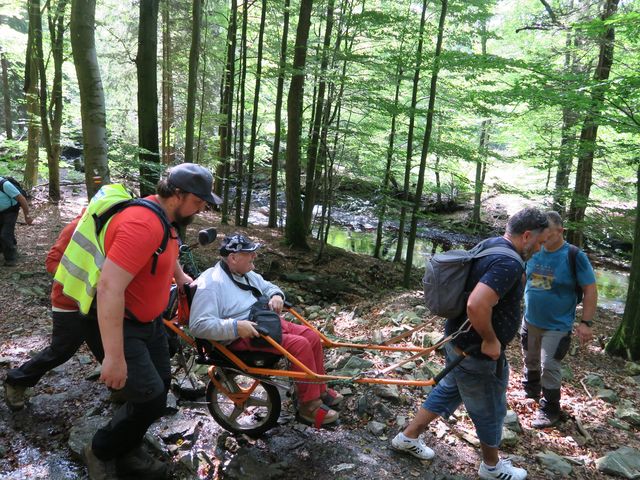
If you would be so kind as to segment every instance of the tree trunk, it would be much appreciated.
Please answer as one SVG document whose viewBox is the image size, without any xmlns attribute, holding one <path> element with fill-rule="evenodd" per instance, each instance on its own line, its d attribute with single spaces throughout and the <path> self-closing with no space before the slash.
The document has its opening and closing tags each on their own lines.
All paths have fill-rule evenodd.
<svg viewBox="0 0 640 480">
<path fill-rule="evenodd" d="M 241 57 L 241 61 L 240 80 L 238 88 L 239 99 L 238 104 L 238 133 L 237 140 L 239 145 L 236 157 L 236 181 L 235 204 L 235 225 L 242 225 L 242 197 L 244 170 L 244 150 L 245 124 L 244 126 L 245 112 L 246 82 L 247 66 L 247 37 L 248 15 L 249 1 L 245 0 L 242 11 L 241 47 L 240 45 Z"/>
<path fill-rule="evenodd" d="M 417 230 L 417 223 L 423 189 L 427 155 L 429 152 L 429 146 L 433 122 L 437 84 L 444 33 L 444 29 L 448 3 L 448 0 L 441 0 L 441 9 L 438 28 L 438 33 L 435 52 L 433 61 L 426 126 L 424 134 L 418 178 L 416 190 L 416 195 L 413 207 L 410 235 L 408 239 L 406 260 L 404 272 L 404 279 L 403 284 L 408 289 L 410 285 L 410 276 L 412 268 L 413 252 Z"/>
<path fill-rule="evenodd" d="M 12 116 L 11 103 L 8 78 L 8 64 L 5 52 L 1 52 L 0 55 L 0 61 L 2 72 L 3 95 L 3 99 L 5 127 L 6 138 L 9 140 L 13 140 L 12 129 Z"/>
<path fill-rule="evenodd" d="M 41 122 L 39 101 L 38 84 L 39 76 L 37 44 L 37 36 L 41 37 L 40 18 L 40 4 L 39 0 L 29 0 L 28 4 L 29 12 L 29 25 L 25 69 L 25 75 L 24 90 L 27 100 L 28 141 L 27 154 L 27 158 L 24 177 L 24 184 L 27 189 L 32 188 L 37 182 L 38 175 L 39 153 L 40 127 Z"/>
<path fill-rule="evenodd" d="M 561 141 L 557 164 L 553 201 L 553 209 L 564 216 L 566 205 L 566 200 L 569 184 L 569 180 L 575 148 L 576 135 L 574 129 L 578 121 L 578 114 L 571 105 L 565 105 L 562 110 L 562 118 Z M 566 37 L 565 64 L 565 71 L 577 74 L 577 60 L 572 45 L 575 32 L 568 32 Z"/>
<path fill-rule="evenodd" d="M 483 120 L 481 124 L 480 139 L 479 143 L 478 158 L 476 162 L 476 172 L 474 186 L 474 200 L 472 218 L 472 223 L 477 230 L 480 226 L 480 217 L 481 199 L 484 185 L 483 178 L 483 172 L 485 168 L 487 157 L 488 131 L 491 120 Z"/>
<path fill-rule="evenodd" d="M 286 187 L 287 213 L 285 227 L 285 239 L 288 244 L 294 247 L 307 249 L 306 234 L 306 228 L 300 201 L 300 139 L 302 127 L 302 108 L 304 96 L 304 84 L 307 43 L 310 27 L 310 22 L 313 0 L 301 0 L 298 25 L 296 35 L 292 77 L 289 90 L 287 107 L 288 121 L 286 167 Z"/>
<path fill-rule="evenodd" d="M 159 151 L 157 108 L 158 104 L 157 89 L 157 23 L 159 0 L 141 0 L 139 7 L 139 21 L 138 48 L 136 60 L 138 87 L 138 124 L 140 172 L 140 193 L 143 197 L 153 194 L 161 175 Z"/>
<path fill-rule="evenodd" d="M 223 198 L 221 221 L 222 224 L 228 224 L 229 198 L 229 181 L 232 141 L 233 137 L 232 121 L 233 115 L 232 103 L 234 89 L 235 67 L 236 34 L 237 28 L 237 11 L 238 7 L 237 0 L 232 0 L 230 20 L 229 22 L 227 42 L 227 58 L 225 71 L 224 88 L 224 96 L 222 104 L 221 115 L 225 120 L 219 128 L 221 165 L 218 171 L 223 174 L 219 176 L 222 178 L 220 192 Z"/>
<path fill-rule="evenodd" d="M 189 61 L 188 86 L 187 97 L 185 136 L 185 162 L 193 162 L 194 133 L 195 111 L 195 107 L 197 91 L 197 79 L 199 59 L 202 7 L 203 0 L 193 0 L 192 9 L 192 34 Z"/>
<path fill-rule="evenodd" d="M 389 136 L 389 143 L 387 151 L 387 156 L 383 183 L 381 191 L 381 204 L 379 208 L 378 221 L 376 235 L 376 241 L 374 249 L 374 258 L 380 258 L 380 254 L 382 242 L 383 225 L 385 217 L 387 203 L 389 199 L 389 187 L 391 171 L 391 167 L 393 160 L 396 125 L 399 100 L 399 96 L 402 77 L 403 72 L 402 65 L 398 64 L 396 74 L 396 86 L 394 98 L 393 111 Z M 403 41 L 401 42 L 399 50 L 402 50 Z"/>
<path fill-rule="evenodd" d="M 289 22 L 289 12 L 290 0 L 284 0 L 283 30 L 282 35 L 280 56 L 278 72 L 278 77 L 275 110 L 275 130 L 271 171 L 270 184 L 270 199 L 269 220 L 268 227 L 273 228 L 277 227 L 278 189 L 279 157 L 281 133 L 281 125 L 282 121 L 281 114 L 284 85 Z"/>
<path fill-rule="evenodd" d="M 73 55 L 80 95 L 83 136 L 83 146 L 85 165 L 85 181 L 87 189 L 88 198 L 92 197 L 100 187 L 100 183 L 106 184 L 110 182 L 107 153 L 105 101 L 95 46 L 95 0 L 73 0 L 70 26 Z"/>
<path fill-rule="evenodd" d="M 163 34 L 162 51 L 163 56 L 162 75 L 162 158 L 165 165 L 173 164 L 175 155 L 175 149 L 172 136 L 175 119 L 174 117 L 173 80 L 172 68 L 171 33 L 170 0 L 163 0 L 162 7 L 162 30 Z"/>
<path fill-rule="evenodd" d="M 251 201 L 253 184 L 254 164 L 255 151 L 257 140 L 257 123 L 261 85 L 263 46 L 264 33 L 266 18 L 267 0 L 262 0 L 260 25 L 259 29 L 255 86 L 253 106 L 250 136 L 250 141 L 248 161 L 247 184 L 247 188 L 242 223 L 243 226 L 247 227 Z"/>
<path fill-rule="evenodd" d="M 412 95 L 410 108 L 405 167 L 403 194 L 399 223 L 397 245 L 394 258 L 394 262 L 400 262 L 402 257 L 406 212 L 409 200 L 410 177 L 413 153 L 413 143 L 415 119 L 415 109 L 417 104 L 417 100 L 420 72 L 422 60 L 423 39 L 426 19 L 427 1 L 423 0 L 419 32 L 419 38 L 416 53 L 414 74 L 413 78 Z"/>
<path fill-rule="evenodd" d="M 568 216 L 569 224 L 569 230 L 567 236 L 568 241 L 579 247 L 583 247 L 583 240 L 582 223 L 584 219 L 592 182 L 593 163 L 596 145 L 600 113 L 604 106 L 605 93 L 607 88 L 606 81 L 609 77 L 610 71 L 613 61 L 615 29 L 613 24 L 608 27 L 600 41 L 600 50 L 598 63 L 594 76 L 594 85 L 591 92 L 591 105 L 583 124 L 580 137 L 578 151 L 578 163 L 576 173 L 576 182 Z M 601 20 L 606 20 L 617 12 L 619 0 L 607 0 Z"/>
<path fill-rule="evenodd" d="M 307 161 L 305 187 L 305 196 L 303 212 L 307 232 L 311 232 L 312 220 L 312 214 L 315 203 L 318 182 L 316 168 L 320 134 L 324 109 L 324 99 L 326 87 L 326 74 L 328 63 L 328 55 L 331 42 L 332 31 L 334 23 L 333 19 L 335 0 L 328 0 L 326 15 L 326 24 L 322 52 L 319 76 L 320 79 L 316 97 L 314 118 L 311 135 L 307 150 Z"/>
<path fill-rule="evenodd" d="M 640 244 L 640 158 L 636 159 L 637 165 L 637 181 L 636 185 L 637 199 L 634 239 L 634 245 L 629 280 L 629 286 L 622 320 L 613 336 L 606 346 L 606 352 L 610 354 L 622 357 L 630 361 L 640 361 L 640 355 Z"/>
<path fill-rule="evenodd" d="M 60 201 L 60 183 L 59 164 L 61 148 L 60 144 L 63 106 L 62 87 L 62 67 L 64 60 L 64 33 L 66 28 L 65 21 L 65 11 L 69 0 L 59 0 L 54 15 L 50 7 L 48 19 L 54 66 L 54 76 L 52 88 L 51 101 L 48 109 L 49 113 L 49 120 L 51 127 L 51 152 L 48 156 L 49 164 L 49 198 L 54 202 Z"/>
<path fill-rule="evenodd" d="M 204 38 L 202 51 L 206 53 L 203 55 L 203 59 L 201 75 L 201 84 L 200 107 L 198 126 L 197 142 L 195 163 L 200 163 L 200 159 L 202 151 L 202 131 L 204 114 L 207 95 L 206 85 L 207 71 L 207 60 L 208 56 L 206 55 L 208 43 L 208 35 L 209 31 L 208 24 L 208 17 L 209 19 L 205 8 L 203 26 L 204 30 Z"/>
</svg>

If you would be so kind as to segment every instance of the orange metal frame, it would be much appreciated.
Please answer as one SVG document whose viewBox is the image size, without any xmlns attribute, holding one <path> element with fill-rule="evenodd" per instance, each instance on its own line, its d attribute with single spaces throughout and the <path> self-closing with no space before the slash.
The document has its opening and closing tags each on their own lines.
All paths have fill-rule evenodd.
<svg viewBox="0 0 640 480">
<path fill-rule="evenodd" d="M 309 369 L 288 351 L 269 336 L 261 335 L 278 353 L 287 358 L 290 362 L 298 367 L 301 371 L 288 370 L 254 367 L 248 365 L 224 345 L 215 341 L 210 341 L 213 347 L 230 360 L 238 369 L 251 376 L 261 376 L 284 377 L 300 380 L 322 383 L 333 381 L 350 381 L 354 383 L 417 386 L 433 386 L 437 382 L 433 379 L 423 380 L 410 380 L 382 377 L 378 375 L 385 375 L 398 366 L 412 360 L 428 354 L 440 346 L 445 340 L 433 346 L 426 348 L 402 346 L 393 346 L 388 344 L 406 337 L 408 332 L 389 340 L 382 345 L 374 344 L 364 344 L 341 342 L 334 342 L 323 334 L 296 311 L 289 306 L 285 310 L 306 326 L 318 334 L 325 348 L 348 348 L 366 350 L 397 351 L 417 352 L 415 355 L 385 369 L 375 372 L 376 377 L 363 377 L 356 375 L 352 377 L 336 375 L 321 375 L 314 372 Z M 237 405 L 241 405 L 256 387 L 259 382 L 257 382 L 250 388 L 238 393 L 229 392 L 217 379 L 215 375 L 216 366 L 212 365 L 208 371 L 208 375 L 214 384 Z M 186 333 L 180 324 L 176 321 L 164 319 L 165 325 L 173 331 L 190 346 L 196 347 L 195 339 Z M 412 331 L 417 331 L 424 326 L 419 326 Z"/>
</svg>

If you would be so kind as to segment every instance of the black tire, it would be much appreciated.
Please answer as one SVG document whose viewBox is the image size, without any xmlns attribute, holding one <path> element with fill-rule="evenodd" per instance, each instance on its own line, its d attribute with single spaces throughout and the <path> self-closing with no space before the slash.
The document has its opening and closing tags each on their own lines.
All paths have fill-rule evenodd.
<svg viewBox="0 0 640 480">
<path fill-rule="evenodd" d="M 219 390 L 213 382 L 209 381 L 206 392 L 207 403 L 209 411 L 218 424 L 226 430 L 235 434 L 245 434 L 251 437 L 258 437 L 276 425 L 281 411 L 281 398 L 278 390 L 274 385 L 267 383 L 259 377 L 254 377 L 238 372 L 223 369 L 222 374 L 215 377 L 224 387 L 233 392 L 238 392 L 242 388 L 248 388 L 258 383 L 248 399 L 241 407 L 237 407 L 224 393 Z"/>
</svg>

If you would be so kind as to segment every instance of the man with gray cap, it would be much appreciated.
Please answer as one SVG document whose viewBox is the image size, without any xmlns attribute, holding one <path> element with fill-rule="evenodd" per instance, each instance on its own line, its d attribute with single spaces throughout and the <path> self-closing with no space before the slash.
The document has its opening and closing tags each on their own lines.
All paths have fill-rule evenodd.
<svg viewBox="0 0 640 480">
<path fill-rule="evenodd" d="M 174 228 L 170 229 L 170 238 L 166 247 L 156 258 L 152 259 L 162 242 L 165 228 L 158 214 L 147 207 L 131 206 L 116 214 L 107 225 L 104 240 L 105 259 L 97 287 L 98 322 L 104 349 L 104 357 L 100 380 L 112 389 L 121 390 L 126 400 L 108 424 L 98 430 L 91 443 L 85 447 L 84 454 L 91 479 L 106 479 L 124 476 L 140 478 L 167 478 L 167 466 L 151 457 L 142 447 L 142 441 L 149 426 L 164 413 L 170 380 L 169 350 L 162 320 L 162 313 L 166 307 L 172 278 L 180 283 L 192 281 L 178 265 L 178 238 Z M 196 214 L 202 211 L 207 203 L 219 204 L 221 200 L 212 193 L 213 178 L 211 172 L 200 165 L 186 163 L 175 166 L 157 185 L 157 193 L 145 199 L 160 206 L 172 226 L 187 226 Z"/>
</svg>

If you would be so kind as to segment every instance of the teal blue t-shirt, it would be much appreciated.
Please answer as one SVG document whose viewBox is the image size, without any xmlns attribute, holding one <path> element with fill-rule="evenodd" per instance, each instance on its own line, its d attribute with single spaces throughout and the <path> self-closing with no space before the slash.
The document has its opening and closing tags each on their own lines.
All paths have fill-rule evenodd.
<svg viewBox="0 0 640 480">
<path fill-rule="evenodd" d="M 559 331 L 571 331 L 575 317 L 577 301 L 575 293 L 575 279 L 569 263 L 569 245 L 566 241 L 563 246 L 553 252 L 546 251 L 544 247 L 527 262 L 526 271 L 527 281 L 525 291 L 525 317 L 528 322 L 540 328 Z M 576 256 L 576 271 L 578 284 L 583 287 L 595 283 L 595 275 L 592 267 L 585 253 L 581 249 Z"/>
<path fill-rule="evenodd" d="M 9 181 L 5 181 L 2 186 L 2 188 L 0 191 L 0 212 L 14 206 L 18 203 L 16 199 L 17 196 L 20 195 L 20 191 Z M 0 176 L 0 181 L 4 178 Z"/>
</svg>

